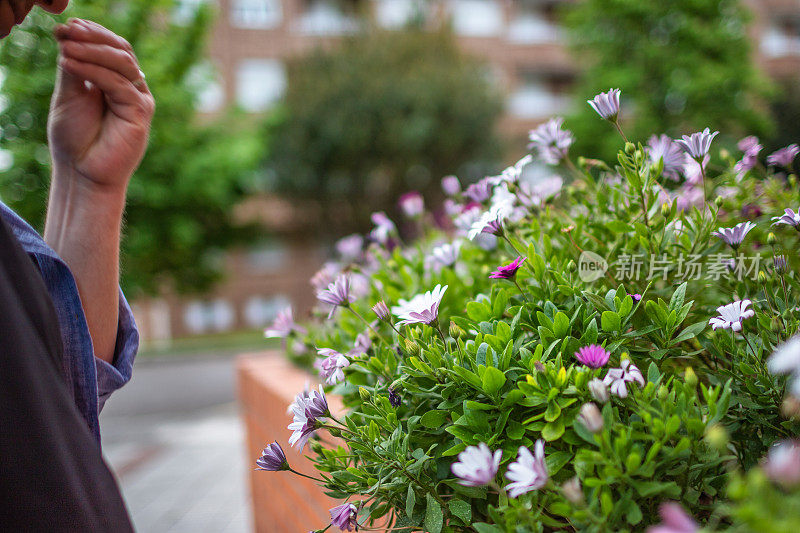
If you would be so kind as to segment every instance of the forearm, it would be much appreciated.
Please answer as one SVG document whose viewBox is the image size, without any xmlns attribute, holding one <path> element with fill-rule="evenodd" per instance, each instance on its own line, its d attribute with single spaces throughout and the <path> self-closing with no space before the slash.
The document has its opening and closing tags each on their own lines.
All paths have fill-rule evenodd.
<svg viewBox="0 0 800 533">
<path fill-rule="evenodd" d="M 119 299 L 119 258 L 120 234 L 125 201 L 125 187 L 97 183 L 79 176 L 66 166 L 56 163 L 54 168 L 44 235 L 45 240 L 67 264 L 75 277 L 93 344 L 95 357 L 113 363 L 118 327 Z"/>
</svg>

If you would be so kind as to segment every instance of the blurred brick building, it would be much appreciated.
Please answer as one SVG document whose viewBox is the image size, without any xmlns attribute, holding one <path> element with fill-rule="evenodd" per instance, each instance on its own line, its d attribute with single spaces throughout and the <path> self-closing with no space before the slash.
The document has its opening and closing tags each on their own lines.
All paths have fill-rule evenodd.
<svg viewBox="0 0 800 533">
<path fill-rule="evenodd" d="M 366 20 L 388 29 L 401 28 L 414 19 L 429 25 L 450 24 L 461 46 L 467 52 L 486 61 L 490 77 L 506 96 L 506 112 L 500 123 L 501 132 L 510 137 L 521 137 L 533 126 L 552 115 L 565 112 L 570 101 L 568 94 L 576 73 L 556 17 L 559 4 L 569 0 L 181 0 L 174 14 L 175 21 L 187 20 L 201 3 L 214 2 L 218 17 L 210 42 L 208 67 L 214 76 L 201 95 L 199 112 L 213 114 L 232 103 L 251 113 L 266 112 L 279 101 L 286 87 L 285 59 L 303 54 L 319 46 L 332 46 L 342 37 L 357 30 Z M 277 310 L 291 301 L 301 314 L 314 302 L 308 279 L 324 259 L 325 249 L 313 242 L 285 239 L 251 250 L 235 252 L 224 258 L 228 277 L 212 294 L 199 299 L 171 297 L 156 301 L 139 302 L 137 312 L 145 337 L 154 339 L 264 326 Z M 745 0 L 755 16 L 751 29 L 756 59 L 763 70 L 777 78 L 800 75 L 800 0 Z M 272 206 L 260 212 L 272 215 L 286 213 L 286 206 Z M 279 232 L 282 222 L 272 220 Z"/>
</svg>

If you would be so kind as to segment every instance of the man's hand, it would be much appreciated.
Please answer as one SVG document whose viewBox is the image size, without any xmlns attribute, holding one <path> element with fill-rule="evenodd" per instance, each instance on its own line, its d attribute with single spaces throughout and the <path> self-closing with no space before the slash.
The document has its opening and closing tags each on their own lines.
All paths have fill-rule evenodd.
<svg viewBox="0 0 800 533">
<path fill-rule="evenodd" d="M 48 128 L 49 143 L 54 165 L 74 172 L 74 178 L 84 178 L 98 185 L 119 188 L 124 191 L 130 178 L 145 152 L 151 119 L 154 111 L 154 100 L 148 89 L 132 48 L 128 42 L 96 23 L 73 18 L 69 23 L 56 27 L 55 34 L 60 50 L 58 78 L 52 100 Z"/>
<path fill-rule="evenodd" d="M 54 30 L 60 49 L 58 80 L 51 103 L 48 131 L 53 167 L 49 204 L 44 236 L 45 240 L 69 266 L 77 283 L 96 357 L 113 363 L 118 328 L 119 284 L 119 253 L 121 224 L 128 182 L 145 153 L 154 103 L 131 46 L 124 39 L 95 23 L 82 20 L 72 20 Z"/>
</svg>

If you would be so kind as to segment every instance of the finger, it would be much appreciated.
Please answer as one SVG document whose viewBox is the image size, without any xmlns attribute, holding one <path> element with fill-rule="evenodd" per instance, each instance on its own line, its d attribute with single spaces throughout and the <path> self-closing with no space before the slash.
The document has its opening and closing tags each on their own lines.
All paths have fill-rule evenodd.
<svg viewBox="0 0 800 533">
<path fill-rule="evenodd" d="M 60 43 L 62 55 L 83 62 L 96 64 L 119 73 L 132 82 L 136 82 L 143 77 L 136 61 L 133 56 L 123 50 L 106 45 L 79 41 L 65 40 Z"/>
<path fill-rule="evenodd" d="M 55 35 L 59 40 L 69 39 L 99 44 L 103 44 L 126 51 L 135 57 L 135 54 L 131 45 L 123 38 L 115 34 L 101 25 L 80 19 L 72 19 L 67 24 L 56 26 Z"/>
<path fill-rule="evenodd" d="M 68 74 L 91 83 L 103 92 L 113 113 L 130 122 L 142 125 L 148 124 L 154 110 L 154 102 L 150 94 L 144 94 L 137 89 L 131 81 L 118 72 L 96 64 L 62 56 L 59 61 L 59 66 Z"/>
</svg>

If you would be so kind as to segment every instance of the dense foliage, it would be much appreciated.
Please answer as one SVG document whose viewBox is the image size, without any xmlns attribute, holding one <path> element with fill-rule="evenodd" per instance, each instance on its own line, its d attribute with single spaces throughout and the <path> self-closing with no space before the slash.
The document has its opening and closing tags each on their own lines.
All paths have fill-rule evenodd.
<svg viewBox="0 0 800 533">
<path fill-rule="evenodd" d="M 476 531 L 486 533 L 564 530 L 602 532 L 636 531 L 663 518 L 662 532 L 725 531 L 793 531 L 800 523 L 800 447 L 796 442 L 800 409 L 800 277 L 800 213 L 793 210 L 800 202 L 793 160 L 799 149 L 794 145 L 763 158 L 756 138 L 743 139 L 741 160 L 713 147 L 714 134 L 707 131 L 652 146 L 625 144 L 607 122 L 607 134 L 621 146 L 616 163 L 569 157 L 570 135 L 557 119 L 532 132 L 532 157 L 459 193 L 452 177 L 444 180 L 452 222 L 429 230 L 416 242 L 400 243 L 393 223 L 379 213 L 367 241 L 353 235 L 339 242 L 341 261 L 327 265 L 313 280 L 321 303 L 318 322 L 308 332 L 285 313 L 268 333 L 292 338 L 290 353 L 301 361 L 312 357 L 330 392 L 343 396 L 346 412 L 330 414 L 322 390 L 300 393 L 294 404 L 291 443 L 302 449 L 307 441 L 325 491 L 346 502 L 331 510 L 332 527 L 346 528 L 386 520 L 397 531 Z M 289 468 L 278 443 L 266 448 L 258 466 L 269 471 Z M 598 95 L 596 109 L 616 126 L 618 92 Z M 405 197 L 404 211 L 420 223 L 425 219 L 420 196 Z M 333 448 L 313 438 L 317 431 L 341 437 L 345 445 Z M 529 170 L 546 164 L 554 177 L 531 181 Z"/>
<path fill-rule="evenodd" d="M 75 1 L 62 17 L 51 17 L 37 9 L 0 47 L 0 62 L 6 71 L 2 89 L 5 105 L 0 115 L 0 146 L 13 155 L 13 166 L 0 173 L 0 196 L 35 227 L 42 228 L 50 175 L 50 158 L 46 143 L 47 114 L 55 76 L 57 47 L 51 32 L 54 22 L 68 16 L 89 18 L 124 36 L 133 46 L 157 103 L 148 152 L 130 185 L 126 215 L 127 234 L 123 242 L 123 284 L 126 289 L 156 291 L 167 281 L 184 290 L 202 290 L 219 275 L 207 252 L 234 244 L 248 234 L 232 222 L 231 210 L 244 195 L 248 182 L 263 152 L 261 141 L 229 117 L 198 123 L 195 106 L 199 91 L 196 68 L 203 63 L 205 40 L 211 21 L 209 9 L 199 9 L 191 20 L 180 26 L 169 22 L 174 0 L 132 0 L 122 4 L 96 0 Z"/>
<path fill-rule="evenodd" d="M 587 0 L 570 4 L 564 17 L 576 59 L 581 67 L 576 94 L 587 94 L 597 89 L 624 86 L 631 103 L 622 120 L 630 139 L 644 141 L 654 130 L 675 136 L 698 124 L 703 124 L 732 136 L 748 133 L 767 134 L 770 126 L 764 98 L 770 94 L 770 83 L 756 69 L 751 57 L 751 44 L 747 33 L 750 14 L 739 0 L 681 0 L 655 3 L 632 0 Z M 616 149 L 612 141 L 602 134 L 602 125 L 588 119 L 591 111 L 582 105 L 571 120 L 580 152 L 589 157 L 612 157 Z"/>
<path fill-rule="evenodd" d="M 372 210 L 390 209 L 401 192 L 410 188 L 431 191 L 440 175 L 462 172 L 472 175 L 482 171 L 495 154 L 494 122 L 502 110 L 501 100 L 494 92 L 483 66 L 465 57 L 457 48 L 452 35 L 448 31 L 432 32 L 411 29 L 398 32 L 367 30 L 349 38 L 334 48 L 318 51 L 289 63 L 284 120 L 273 132 L 274 144 L 268 165 L 275 173 L 277 191 L 302 200 L 318 201 L 329 230 L 342 232 L 342 228 L 364 227 Z"/>
</svg>

